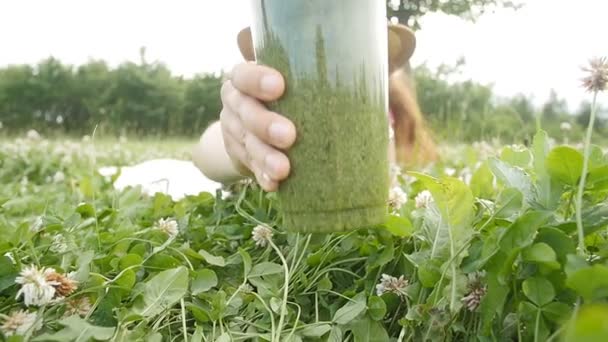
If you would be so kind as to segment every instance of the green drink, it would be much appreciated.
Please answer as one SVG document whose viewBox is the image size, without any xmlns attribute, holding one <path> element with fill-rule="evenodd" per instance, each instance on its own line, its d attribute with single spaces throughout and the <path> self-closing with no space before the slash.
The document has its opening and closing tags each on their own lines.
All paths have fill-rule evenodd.
<svg viewBox="0 0 608 342">
<path fill-rule="evenodd" d="M 257 63 L 276 68 L 286 79 L 286 93 L 278 101 L 266 104 L 272 109 L 294 121 L 298 135 L 295 145 L 287 152 L 292 166 L 289 178 L 280 185 L 278 195 L 281 205 L 284 226 L 288 231 L 309 232 L 335 232 L 367 227 L 383 223 L 387 214 L 387 199 L 389 188 L 388 149 L 388 61 L 386 8 L 384 2 L 376 0 L 252 0 L 254 13 L 252 33 Z"/>
</svg>

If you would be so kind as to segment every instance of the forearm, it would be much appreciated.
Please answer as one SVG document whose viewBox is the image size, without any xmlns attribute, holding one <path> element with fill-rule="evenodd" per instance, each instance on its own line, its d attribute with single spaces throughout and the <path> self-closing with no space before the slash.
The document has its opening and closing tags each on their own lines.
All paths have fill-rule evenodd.
<svg viewBox="0 0 608 342">
<path fill-rule="evenodd" d="M 244 172 L 240 172 L 228 155 L 224 143 L 220 122 L 219 121 L 212 124 L 207 128 L 194 148 L 192 152 L 192 157 L 194 165 L 208 178 L 220 183 L 227 184 L 235 182 L 245 178 Z"/>
</svg>

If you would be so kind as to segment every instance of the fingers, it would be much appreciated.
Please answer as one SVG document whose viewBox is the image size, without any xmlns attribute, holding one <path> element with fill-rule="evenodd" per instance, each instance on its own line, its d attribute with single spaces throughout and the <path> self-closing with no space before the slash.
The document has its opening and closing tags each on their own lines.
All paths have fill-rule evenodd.
<svg viewBox="0 0 608 342">
<path fill-rule="evenodd" d="M 221 96 L 224 107 L 220 116 L 221 125 L 226 149 L 230 157 L 236 165 L 251 170 L 262 188 L 267 191 L 277 191 L 279 183 L 287 177 L 290 171 L 290 164 L 286 155 L 281 151 L 290 148 L 296 140 L 296 130 L 294 124 L 286 118 L 267 109 L 262 102 L 276 100 L 282 95 L 285 89 L 284 81 L 279 72 L 270 68 L 250 63 L 245 63 L 236 66 L 233 70 L 231 80 L 225 82 L 222 87 Z"/>
<path fill-rule="evenodd" d="M 283 94 L 285 87 L 284 80 L 281 74 L 277 71 L 271 68 L 265 66 L 257 65 L 253 63 L 243 63 L 235 66 L 232 71 L 231 78 L 234 87 L 243 93 L 253 98 L 259 99 L 263 101 L 270 101 L 278 99 Z"/>
<path fill-rule="evenodd" d="M 251 162 L 251 164 L 257 166 L 259 174 L 256 174 L 260 180 L 276 182 L 282 181 L 288 176 L 290 169 L 290 164 L 288 158 L 281 152 L 267 145 L 254 135 L 248 134 L 245 139 L 244 145 Z"/>
<path fill-rule="evenodd" d="M 296 136 L 296 129 L 292 122 L 279 114 L 269 111 L 259 102 L 249 97 L 243 96 L 238 99 L 236 104 L 238 108 L 236 112 L 239 116 L 246 131 L 250 132 L 268 144 L 283 149 L 289 148 L 294 143 Z"/>
<path fill-rule="evenodd" d="M 227 81 L 222 88 L 222 99 L 225 105 L 230 111 L 238 116 L 242 124 L 243 132 L 234 132 L 236 139 L 246 131 L 252 133 L 268 144 L 280 149 L 286 149 L 292 146 L 296 139 L 296 129 L 293 123 L 286 118 L 278 114 L 268 110 L 265 106 L 254 98 L 248 96 L 233 86 L 232 81 Z"/>
<path fill-rule="evenodd" d="M 220 115 L 225 147 L 236 167 L 241 166 L 252 171 L 257 181 L 264 190 L 269 191 L 276 191 L 278 188 L 278 183 L 283 180 L 289 175 L 290 165 L 288 158 L 280 151 L 270 146 L 253 133 L 246 130 L 238 116 L 228 109 L 225 108 Z"/>
</svg>

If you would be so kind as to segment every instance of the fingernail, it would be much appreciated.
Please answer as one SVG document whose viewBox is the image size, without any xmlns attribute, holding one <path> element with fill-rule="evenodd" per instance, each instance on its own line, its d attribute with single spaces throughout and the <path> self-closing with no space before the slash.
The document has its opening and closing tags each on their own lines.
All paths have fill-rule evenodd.
<svg viewBox="0 0 608 342">
<path fill-rule="evenodd" d="M 275 142 L 283 143 L 287 143 L 288 142 L 290 137 L 289 136 L 290 132 L 289 127 L 285 124 L 274 122 L 276 123 L 272 123 L 269 127 L 269 134 L 271 139 Z"/>
<path fill-rule="evenodd" d="M 279 170 L 280 170 L 282 165 L 281 166 L 282 161 L 281 158 L 274 154 L 270 154 L 266 156 L 265 161 L 265 168 L 271 173 L 275 175 L 278 174 Z"/>
<path fill-rule="evenodd" d="M 274 74 L 270 74 L 263 76 L 261 80 L 261 90 L 267 93 L 276 93 L 277 90 L 280 86 L 281 82 L 281 78 Z"/>
</svg>

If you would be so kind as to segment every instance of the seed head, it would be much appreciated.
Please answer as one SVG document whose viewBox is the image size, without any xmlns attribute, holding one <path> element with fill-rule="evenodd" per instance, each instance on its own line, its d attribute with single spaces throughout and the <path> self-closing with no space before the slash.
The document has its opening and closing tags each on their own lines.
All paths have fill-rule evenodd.
<svg viewBox="0 0 608 342">
<path fill-rule="evenodd" d="M 487 286 L 483 283 L 483 279 L 485 276 L 485 272 L 476 272 L 468 275 L 469 280 L 468 285 L 469 292 L 466 296 L 461 299 L 467 309 L 473 313 L 479 306 L 482 299 L 487 292 Z"/>
<path fill-rule="evenodd" d="M 2 326 L 0 326 L 0 330 L 8 337 L 16 335 L 21 336 L 25 335 L 30 329 L 32 332 L 41 329 L 41 322 L 37 322 L 37 317 L 36 313 L 31 313 L 24 310 L 20 310 L 18 311 L 13 311 L 9 316 L 5 316 L 3 322 Z"/>
<path fill-rule="evenodd" d="M 47 281 L 57 283 L 54 285 L 56 292 L 56 298 L 63 298 L 68 296 L 75 292 L 78 289 L 77 282 L 68 275 L 61 274 L 54 271 L 47 275 Z"/>
<path fill-rule="evenodd" d="M 82 317 L 86 316 L 90 312 L 91 308 L 91 304 L 89 298 L 85 296 L 82 297 L 68 300 L 66 304 L 66 310 L 63 316 L 68 317 L 74 315 L 78 315 Z"/>
<path fill-rule="evenodd" d="M 589 62 L 589 66 L 581 68 L 586 72 L 587 76 L 582 79 L 583 86 L 587 91 L 592 92 L 600 92 L 606 89 L 608 82 L 608 59 L 605 57 L 594 57 Z"/>
</svg>

